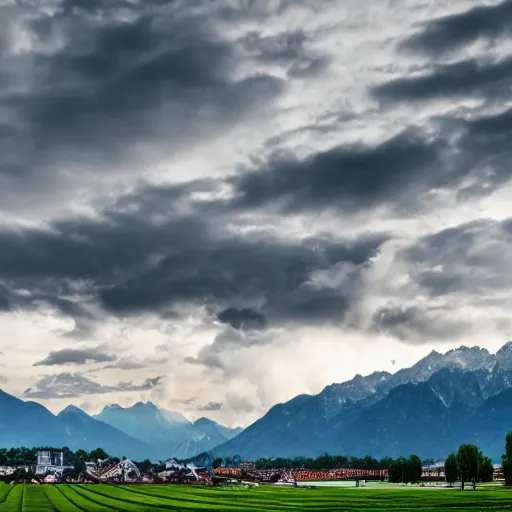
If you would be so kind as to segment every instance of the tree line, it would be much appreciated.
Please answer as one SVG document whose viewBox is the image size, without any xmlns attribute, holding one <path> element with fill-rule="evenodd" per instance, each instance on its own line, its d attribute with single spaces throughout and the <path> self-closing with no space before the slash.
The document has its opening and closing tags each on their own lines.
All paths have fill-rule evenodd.
<svg viewBox="0 0 512 512">
<path fill-rule="evenodd" d="M 413 454 L 407 458 L 399 457 L 395 460 L 391 460 L 388 466 L 388 473 L 389 481 L 395 483 L 416 483 L 421 480 L 422 472 L 422 467 L 423 465 L 421 460 L 418 456 Z"/>
<path fill-rule="evenodd" d="M 262 470 L 273 469 L 291 469 L 322 470 L 328 470 L 341 468 L 350 469 L 362 469 L 366 470 L 379 469 L 388 469 L 392 459 L 388 457 L 379 460 L 373 457 L 369 456 L 362 458 L 339 455 L 331 455 L 326 453 L 315 458 L 302 457 L 288 458 L 260 458 L 255 461 L 255 467 Z"/>
<path fill-rule="evenodd" d="M 488 482 L 493 480 L 494 470 L 491 458 L 484 456 L 481 450 L 475 444 L 462 444 L 456 453 L 449 454 L 445 461 L 445 479 L 452 485 L 459 480 L 461 481 L 461 489 L 464 490 L 464 486 L 466 482 L 472 483 L 474 489 L 477 482 Z"/>
<path fill-rule="evenodd" d="M 423 465 L 432 464 L 432 459 L 421 460 L 417 455 L 411 455 L 407 458 L 401 457 L 394 459 L 386 457 L 379 460 L 370 456 L 360 458 L 326 453 L 316 458 L 301 457 L 289 458 L 260 458 L 255 461 L 255 468 L 261 470 L 284 469 L 328 470 L 341 468 L 370 470 L 388 469 L 389 481 L 399 483 L 418 482 L 421 478 Z M 475 487 L 477 482 L 487 482 L 493 480 L 494 469 L 491 458 L 484 455 L 475 444 L 462 444 L 456 453 L 449 454 L 444 463 L 446 481 L 453 485 L 456 481 L 460 481 L 462 490 L 467 482 Z M 0 466 L 33 466 L 37 464 L 37 451 L 42 450 L 63 450 L 65 465 L 73 466 L 73 473 L 80 474 L 85 472 L 86 462 L 102 460 L 105 465 L 119 463 L 122 459 L 110 456 L 101 447 L 89 452 L 81 449 L 73 451 L 67 447 L 60 449 L 49 447 L 19 447 L 15 448 L 0 448 Z M 502 472 L 507 486 L 512 486 L 512 431 L 505 436 L 505 452 L 502 457 Z M 201 457 L 203 464 L 215 467 L 238 467 L 243 460 L 237 455 L 229 457 L 213 459 L 209 454 L 205 453 L 188 461 L 198 462 L 197 458 Z M 156 465 L 147 459 L 136 464 L 144 474 L 166 467 L 161 460 Z"/>
</svg>

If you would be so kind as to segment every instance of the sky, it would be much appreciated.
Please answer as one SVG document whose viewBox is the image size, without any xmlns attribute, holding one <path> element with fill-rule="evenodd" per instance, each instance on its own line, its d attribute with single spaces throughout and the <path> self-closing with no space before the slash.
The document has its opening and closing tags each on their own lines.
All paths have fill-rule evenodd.
<svg viewBox="0 0 512 512">
<path fill-rule="evenodd" d="M 0 0 L 0 387 L 22 399 L 39 401 L 55 412 L 72 403 L 93 414 L 111 402 L 125 406 L 148 400 L 193 419 L 205 415 L 230 426 L 250 424 L 275 404 L 375 370 L 396 371 L 435 350 L 444 352 L 459 345 L 480 346 L 495 351 L 512 337 L 512 202 L 512 1 L 449 0 Z"/>
</svg>

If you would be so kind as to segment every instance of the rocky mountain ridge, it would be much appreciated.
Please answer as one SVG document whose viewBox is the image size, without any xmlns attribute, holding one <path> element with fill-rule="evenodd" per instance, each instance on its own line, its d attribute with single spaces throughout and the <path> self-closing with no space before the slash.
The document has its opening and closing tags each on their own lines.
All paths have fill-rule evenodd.
<svg viewBox="0 0 512 512">
<path fill-rule="evenodd" d="M 426 457 L 443 457 L 464 441 L 479 439 L 483 449 L 487 447 L 493 457 L 499 459 L 505 433 L 512 428 L 512 400 L 509 404 L 505 399 L 512 391 L 512 342 L 508 342 L 495 354 L 478 347 L 459 347 L 443 354 L 433 351 L 409 368 L 402 369 L 393 374 L 386 372 L 375 372 L 367 376 L 356 375 L 351 381 L 330 385 L 317 395 L 301 395 L 283 404 L 276 405 L 265 415 L 232 440 L 214 450 L 215 455 L 239 454 L 247 458 L 278 456 L 315 456 L 325 452 L 362 456 L 399 456 L 415 452 Z M 497 444 L 489 438 L 491 431 L 498 438 Z"/>
</svg>

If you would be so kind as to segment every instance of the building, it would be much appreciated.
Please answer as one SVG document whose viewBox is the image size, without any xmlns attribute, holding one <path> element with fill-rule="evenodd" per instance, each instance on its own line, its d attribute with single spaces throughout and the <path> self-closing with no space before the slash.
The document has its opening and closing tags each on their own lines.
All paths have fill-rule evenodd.
<svg viewBox="0 0 512 512">
<path fill-rule="evenodd" d="M 72 466 L 66 466 L 64 463 L 64 455 L 62 450 L 38 450 L 37 457 L 36 475 L 41 475 L 49 473 L 54 475 L 57 474 L 62 474 L 65 469 L 72 469 Z"/>
<path fill-rule="evenodd" d="M 256 466 L 254 462 L 250 461 L 244 461 L 240 464 L 240 468 L 247 471 L 252 471 L 256 470 Z"/>
<path fill-rule="evenodd" d="M 37 454 L 37 466 L 64 466 L 64 456 L 63 451 L 55 450 L 39 450 Z"/>
<path fill-rule="evenodd" d="M 445 473 L 444 462 L 437 462 L 427 466 L 422 466 L 422 480 L 428 480 L 437 481 L 445 479 Z"/>
</svg>

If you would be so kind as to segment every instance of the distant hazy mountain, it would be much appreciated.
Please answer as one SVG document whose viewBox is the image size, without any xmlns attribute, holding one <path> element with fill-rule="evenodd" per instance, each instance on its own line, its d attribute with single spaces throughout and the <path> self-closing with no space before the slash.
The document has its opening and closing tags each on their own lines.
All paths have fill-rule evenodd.
<svg viewBox="0 0 512 512">
<path fill-rule="evenodd" d="M 509 342 L 494 355 L 479 347 L 461 347 L 443 354 L 434 351 L 414 365 L 395 373 L 377 372 L 365 377 L 359 375 L 347 382 L 328 386 L 318 395 L 301 395 L 284 404 L 277 404 L 265 415 L 232 440 L 212 452 L 219 455 L 240 455 L 245 458 L 280 456 L 318 455 L 326 451 L 358 456 L 372 455 L 377 457 L 407 455 L 413 452 L 425 457 L 443 457 L 464 441 L 477 442 L 482 449 L 498 461 L 503 450 L 505 433 L 512 429 L 512 342 Z"/>
<path fill-rule="evenodd" d="M 96 448 L 101 447 L 114 456 L 127 456 L 135 459 L 152 455 L 150 446 L 119 431 L 89 416 L 78 408 L 69 407 L 56 416 L 38 403 L 22 401 L 0 390 L 0 447 L 31 446 L 45 446 L 50 445 L 58 447 L 67 446 L 74 450 L 81 448 L 89 451 Z"/>
<path fill-rule="evenodd" d="M 57 419 L 63 428 L 69 439 L 67 446 L 73 449 L 81 448 L 89 451 L 96 448 L 101 447 L 108 453 L 115 456 L 125 456 L 138 460 L 142 460 L 146 458 L 153 458 L 154 452 L 151 446 L 123 432 L 116 429 L 109 425 L 95 419 L 80 409 L 73 406 L 69 406 L 57 415 Z"/>
<path fill-rule="evenodd" d="M 139 402 L 131 407 L 123 408 L 116 404 L 106 406 L 100 414 L 94 416 L 96 419 L 108 424 L 123 432 L 149 444 L 158 445 L 163 445 L 168 448 L 174 446 L 177 440 L 182 438 L 193 424 L 179 413 L 174 413 L 165 410 L 161 410 L 150 402 L 146 403 Z"/>
<path fill-rule="evenodd" d="M 65 436 L 65 432 L 63 432 L 57 418 L 43 406 L 34 402 L 25 402 L 14 397 L 0 390 L 0 447 L 22 446 L 39 446 L 53 444 Z"/>
<path fill-rule="evenodd" d="M 89 451 L 100 447 L 113 456 L 125 456 L 138 460 L 149 458 L 153 460 L 166 459 L 170 457 L 187 458 L 212 449 L 237 435 L 242 429 L 229 429 L 204 417 L 192 423 L 181 414 L 157 408 L 153 403 L 138 403 L 128 409 L 115 405 L 107 406 L 97 417 L 92 417 L 75 406 L 69 406 L 56 416 L 43 406 L 34 402 L 25 402 L 0 390 L 0 447 L 31 446 L 50 446 L 60 447 L 67 446 L 74 450 L 81 448 Z"/>
<path fill-rule="evenodd" d="M 231 429 L 215 422 L 207 418 L 202 417 L 194 422 L 181 442 L 176 445 L 175 452 L 179 458 L 188 458 L 201 453 L 206 452 L 222 444 L 238 435 L 242 430 L 241 428 Z"/>
<path fill-rule="evenodd" d="M 115 404 L 107 406 L 101 413 L 94 417 L 150 445 L 159 453 L 162 459 L 170 457 L 183 458 L 188 458 L 211 449 L 235 437 L 243 429 L 231 429 L 206 418 L 201 418 L 193 423 L 188 420 L 180 413 L 160 409 L 150 402 L 146 403 L 138 403 L 126 409 Z"/>
</svg>

